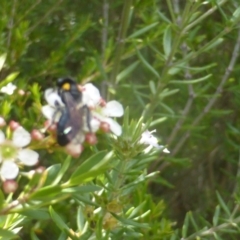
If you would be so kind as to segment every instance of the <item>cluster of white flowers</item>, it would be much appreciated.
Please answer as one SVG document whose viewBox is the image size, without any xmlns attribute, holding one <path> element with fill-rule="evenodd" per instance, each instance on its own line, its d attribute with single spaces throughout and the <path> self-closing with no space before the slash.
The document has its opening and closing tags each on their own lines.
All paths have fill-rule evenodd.
<svg viewBox="0 0 240 240">
<path fill-rule="evenodd" d="M 118 102 L 114 100 L 113 101 L 105 102 L 101 96 L 99 91 L 92 83 L 88 83 L 83 86 L 79 86 L 79 89 L 82 93 L 82 104 L 87 106 L 91 112 L 91 118 L 89 123 L 92 133 L 94 133 L 101 129 L 105 131 L 111 131 L 114 135 L 120 136 L 122 132 L 122 127 L 111 117 L 121 117 L 124 112 L 122 105 Z M 64 107 L 64 104 L 58 94 L 57 90 L 50 88 L 45 91 L 45 98 L 48 104 L 42 107 L 42 111 L 43 115 L 53 123 L 57 123 L 62 115 L 56 113 L 59 107 Z M 87 132 L 89 132 L 88 126 L 83 126 L 84 134 L 83 133 L 77 138 L 78 142 L 72 141 L 66 146 L 66 150 L 73 156 L 77 156 L 81 153 L 82 149 L 81 144 L 86 140 Z"/>
<path fill-rule="evenodd" d="M 29 166 L 33 166 L 37 164 L 39 156 L 37 152 L 25 147 L 31 142 L 31 137 L 30 133 L 26 131 L 23 127 L 19 126 L 12 132 L 12 139 L 6 139 L 5 134 L 0 129 L 0 176 L 3 181 L 15 179 L 19 173 L 19 168 L 23 165 Z"/>
<path fill-rule="evenodd" d="M 91 113 L 91 117 L 89 123 L 91 129 L 91 133 L 86 124 L 84 125 L 75 141 L 71 141 L 66 147 L 68 153 L 73 156 L 79 156 L 83 150 L 82 143 L 85 141 L 90 143 L 89 138 L 91 139 L 92 144 L 96 144 L 96 137 L 95 133 L 100 129 L 105 132 L 110 132 L 119 137 L 122 133 L 122 127 L 112 118 L 123 116 L 124 111 L 122 106 L 119 102 L 114 100 L 107 102 L 102 98 L 98 89 L 92 83 L 88 83 L 82 86 L 79 86 L 79 89 L 82 93 L 82 104 L 87 106 Z M 0 132 L 0 177 L 2 181 L 11 183 L 14 189 L 14 181 L 19 173 L 19 169 L 23 166 L 33 166 L 37 164 L 39 160 L 39 155 L 37 152 L 25 147 L 31 142 L 31 134 L 18 124 L 13 127 L 9 126 L 10 131 L 11 139 L 6 139 L 5 135 L 1 129 Z M 45 98 L 48 104 L 42 107 L 42 113 L 50 121 L 52 125 L 57 124 L 61 116 L 61 113 L 55 114 L 59 112 L 59 108 L 66 108 L 60 97 L 57 90 L 50 88 L 45 91 Z M 146 130 L 142 135 L 139 143 L 147 145 L 147 147 L 144 151 L 148 152 L 153 148 L 162 149 L 164 153 L 169 153 L 168 149 L 163 146 L 158 144 L 158 139 L 151 134 L 157 130 L 150 131 Z M 0 90 L 0 91 L 8 94 L 12 94 L 16 87 L 8 85 Z M 33 130 L 32 137 L 36 140 L 42 140 L 43 136 L 37 130 Z M 0 118 L 0 127 L 2 127 L 6 124 L 4 120 Z"/>
</svg>

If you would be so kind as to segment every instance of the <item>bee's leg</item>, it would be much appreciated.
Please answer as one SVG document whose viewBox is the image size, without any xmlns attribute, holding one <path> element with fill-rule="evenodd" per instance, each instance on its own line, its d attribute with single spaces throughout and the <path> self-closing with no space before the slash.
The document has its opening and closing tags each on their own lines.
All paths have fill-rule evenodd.
<svg viewBox="0 0 240 240">
<path fill-rule="evenodd" d="M 87 126 L 90 132 L 92 132 L 90 123 L 91 119 L 91 113 L 87 105 L 85 105 L 82 107 L 86 114 L 86 120 Z"/>
</svg>

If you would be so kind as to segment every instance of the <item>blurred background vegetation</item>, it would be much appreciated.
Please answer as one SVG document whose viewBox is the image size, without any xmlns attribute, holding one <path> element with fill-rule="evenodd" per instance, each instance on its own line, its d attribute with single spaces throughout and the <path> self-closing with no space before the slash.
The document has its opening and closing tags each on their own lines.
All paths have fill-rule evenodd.
<svg viewBox="0 0 240 240">
<path fill-rule="evenodd" d="M 239 58 L 240 36 L 240 3 L 236 0 L 208 0 L 204 1 L 158 0 L 110 0 L 96 1 L 56 0 L 34 1 L 2 0 L 0 11 L 0 54 L 6 54 L 6 62 L 0 73 L 1 86 L 14 78 L 8 78 L 14 73 L 18 73 L 13 82 L 21 89 L 32 92 L 23 105 L 17 96 L 1 96 L 2 102 L 1 114 L 9 120 L 13 119 L 19 121 L 30 129 L 34 126 L 40 128 L 36 121 L 36 116 L 40 120 L 38 103 L 43 101 L 42 93 L 46 88 L 54 86 L 57 78 L 64 76 L 72 76 L 82 84 L 91 82 L 99 87 L 104 98 L 108 100 L 116 99 L 130 109 L 129 117 L 138 121 L 142 116 L 145 122 L 151 120 L 150 129 L 155 129 L 162 145 L 166 145 L 172 154 L 156 155 L 155 160 L 148 165 L 148 172 L 160 171 L 159 175 L 144 184 L 137 194 L 140 198 L 135 201 L 140 202 L 147 196 L 156 204 L 162 203 L 152 231 L 145 233 L 149 238 L 142 239 L 181 239 L 193 239 L 197 236 L 206 236 L 200 239 L 240 239 L 238 219 L 240 160 L 239 150 L 240 130 L 239 112 L 240 100 L 240 63 Z M 69 219 L 67 206 L 61 206 L 62 210 Z M 126 236 L 112 239 L 134 239 Z M 162 229 L 161 234 L 156 232 L 158 227 Z M 46 234 L 40 239 L 48 239 Z M 52 164 L 46 161 L 46 166 Z"/>
</svg>

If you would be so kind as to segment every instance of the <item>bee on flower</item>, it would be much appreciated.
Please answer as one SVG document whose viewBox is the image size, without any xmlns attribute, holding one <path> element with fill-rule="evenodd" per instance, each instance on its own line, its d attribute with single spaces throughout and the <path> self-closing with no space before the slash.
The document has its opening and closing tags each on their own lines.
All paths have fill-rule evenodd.
<svg viewBox="0 0 240 240">
<path fill-rule="evenodd" d="M 56 125 L 56 129 L 57 141 L 60 146 L 65 146 L 68 153 L 74 156 L 79 156 L 83 149 L 82 142 L 86 142 L 91 145 L 96 144 L 97 140 L 95 133 L 100 129 L 105 132 L 111 132 L 119 137 L 122 132 L 122 127 L 111 117 L 121 117 L 124 111 L 122 105 L 116 101 L 105 102 L 102 98 L 98 89 L 93 84 L 89 83 L 82 86 L 78 85 L 75 81 L 70 78 L 64 78 L 58 80 L 56 89 L 47 89 L 45 92 L 45 98 L 48 104 L 42 107 L 42 112 L 44 115 L 51 123 Z"/>
</svg>

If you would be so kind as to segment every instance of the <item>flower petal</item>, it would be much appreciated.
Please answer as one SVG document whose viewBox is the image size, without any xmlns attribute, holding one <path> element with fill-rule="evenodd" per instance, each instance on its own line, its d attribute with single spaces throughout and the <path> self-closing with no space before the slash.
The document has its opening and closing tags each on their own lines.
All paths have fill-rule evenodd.
<svg viewBox="0 0 240 240">
<path fill-rule="evenodd" d="M 3 132 L 3 131 L 0 130 L 0 144 L 2 144 L 5 140 L 5 136 Z"/>
<path fill-rule="evenodd" d="M 41 110 L 43 114 L 47 119 L 52 120 L 55 112 L 56 110 L 52 107 L 49 105 L 43 105 Z"/>
<path fill-rule="evenodd" d="M 0 172 L 1 177 L 4 179 L 12 179 L 16 178 L 19 172 L 19 169 L 17 165 L 12 161 L 4 161 L 2 164 Z"/>
<path fill-rule="evenodd" d="M 100 101 L 101 100 L 101 96 L 99 91 L 93 84 L 89 83 L 88 83 L 83 86 L 82 95 L 83 93 L 82 99 L 83 103 L 87 105 L 89 107 L 96 107 L 96 106 Z"/>
<path fill-rule="evenodd" d="M 15 90 L 17 87 L 13 84 L 11 82 L 9 83 L 5 86 L 0 89 L 0 92 L 5 93 L 9 95 L 12 95 Z"/>
<path fill-rule="evenodd" d="M 18 155 L 19 160 L 25 165 L 27 166 L 31 166 L 36 165 L 37 161 L 38 163 L 39 154 L 36 152 L 30 149 L 21 149 L 23 150 L 19 150 Z"/>
<path fill-rule="evenodd" d="M 124 111 L 122 105 L 117 101 L 114 100 L 112 101 L 107 102 L 106 106 L 103 108 L 102 109 L 102 113 L 104 116 L 113 117 L 121 117 L 123 115 Z"/>
<path fill-rule="evenodd" d="M 12 140 L 14 145 L 18 147 L 23 147 L 29 144 L 31 140 L 31 136 L 29 132 L 27 132 L 23 127 L 19 127 L 14 131 L 13 136 L 13 140 Z"/>
<path fill-rule="evenodd" d="M 105 118 L 103 122 L 105 122 L 109 124 L 111 132 L 115 134 L 116 136 L 120 136 L 122 133 L 122 128 L 117 122 L 110 118 Z"/>
<path fill-rule="evenodd" d="M 170 152 L 166 147 L 165 149 L 164 147 L 163 152 L 169 154 Z"/>
<path fill-rule="evenodd" d="M 51 88 L 47 89 L 46 89 L 44 94 L 45 98 L 49 105 L 53 107 L 60 106 L 64 106 L 64 104 L 61 99 L 56 90 L 55 90 Z"/>
<path fill-rule="evenodd" d="M 99 131 L 98 130 L 100 126 L 100 121 L 95 118 L 92 118 L 90 122 L 91 130 L 93 132 Z"/>
<path fill-rule="evenodd" d="M 158 139 L 152 135 L 152 132 L 157 132 L 154 130 L 150 132 L 147 129 L 146 131 L 142 133 L 140 141 L 140 143 L 144 144 L 148 144 L 154 146 L 154 147 L 158 146 Z"/>
</svg>

